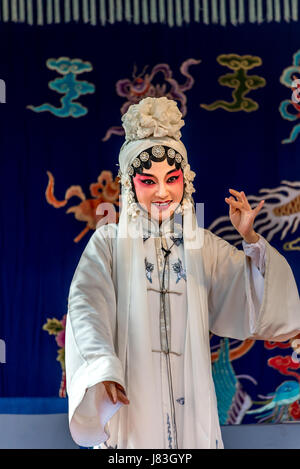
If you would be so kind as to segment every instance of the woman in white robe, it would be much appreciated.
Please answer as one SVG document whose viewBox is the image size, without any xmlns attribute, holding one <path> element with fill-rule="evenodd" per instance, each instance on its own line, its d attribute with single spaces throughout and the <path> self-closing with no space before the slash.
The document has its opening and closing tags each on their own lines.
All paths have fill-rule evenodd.
<svg viewBox="0 0 300 469">
<path fill-rule="evenodd" d="M 184 146 L 174 135 L 174 119 L 164 135 L 157 111 L 161 106 L 177 104 L 165 98 L 148 98 L 136 105 L 142 116 L 144 104 L 154 104 L 152 118 L 156 120 L 158 135 L 153 132 L 151 138 L 133 139 L 120 151 L 120 164 L 123 177 L 122 192 L 124 201 L 119 225 L 109 224 L 96 229 L 85 249 L 75 272 L 70 289 L 66 336 L 66 364 L 70 430 L 75 441 L 80 445 L 123 448 L 223 448 L 219 423 L 215 392 L 211 372 L 209 330 L 218 335 L 242 340 L 248 338 L 283 341 L 298 334 L 300 330 L 300 312 L 298 291 L 291 269 L 286 261 L 264 238 L 253 231 L 253 222 L 262 204 L 252 211 L 244 193 L 236 191 L 225 201 L 229 204 L 231 220 L 244 239 L 242 252 L 209 231 L 197 226 L 191 240 L 185 224 L 176 223 L 174 215 L 163 219 L 150 219 L 146 210 L 140 210 L 138 220 L 138 236 L 130 240 L 119 232 L 128 233 L 124 215 L 136 216 L 136 206 L 132 201 L 132 193 L 126 192 L 129 188 L 127 172 L 133 161 L 147 149 L 165 145 L 176 150 L 181 157 L 186 201 L 191 202 L 193 173 L 189 170 Z M 152 164 L 151 171 L 158 187 L 166 186 L 166 161 Z M 187 220 L 188 212 L 195 218 L 189 204 L 183 218 Z M 128 111 L 124 124 L 130 120 L 132 133 L 132 117 Z M 154 200 L 168 200 L 160 193 Z M 174 107 L 169 112 L 174 118 Z M 115 395 L 117 402 L 112 402 Z"/>
</svg>

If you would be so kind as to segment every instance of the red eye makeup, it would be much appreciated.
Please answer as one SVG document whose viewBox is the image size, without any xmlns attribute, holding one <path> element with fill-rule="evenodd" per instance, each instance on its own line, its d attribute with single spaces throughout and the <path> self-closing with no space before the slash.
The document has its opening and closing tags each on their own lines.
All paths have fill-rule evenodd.
<svg viewBox="0 0 300 469">
<path fill-rule="evenodd" d="M 167 182 L 172 183 L 181 182 L 183 177 L 183 174 L 181 170 L 176 170 L 178 171 L 174 171 L 170 176 L 168 176 Z"/>
<path fill-rule="evenodd" d="M 151 185 L 155 184 L 155 177 L 149 174 L 149 175 L 145 173 L 143 174 L 136 174 L 135 179 L 134 177 L 135 182 L 141 183 L 143 186 L 147 185 L 151 186 Z M 178 170 L 174 170 L 170 172 L 170 174 L 166 173 L 167 181 L 169 183 L 181 182 L 183 175 L 182 171 L 180 169 Z"/>
<path fill-rule="evenodd" d="M 149 185 L 149 186 L 155 184 L 154 177 L 153 179 L 149 179 L 149 177 L 147 177 L 137 174 L 134 178 L 135 184 L 137 184 L 142 187 Z"/>
</svg>

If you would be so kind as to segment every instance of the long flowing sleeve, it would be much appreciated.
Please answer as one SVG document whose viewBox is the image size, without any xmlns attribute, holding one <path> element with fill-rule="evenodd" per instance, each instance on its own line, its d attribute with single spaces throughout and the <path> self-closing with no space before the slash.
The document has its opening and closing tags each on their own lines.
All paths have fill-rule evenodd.
<svg viewBox="0 0 300 469">
<path fill-rule="evenodd" d="M 108 227 L 102 227 L 93 233 L 81 257 L 73 277 L 69 292 L 66 331 L 66 367 L 67 389 L 69 404 L 69 419 L 70 431 L 75 442 L 82 446 L 94 446 L 106 441 L 109 435 L 105 427 L 107 422 L 121 406 L 120 402 L 113 404 L 110 400 L 105 389 L 103 382 L 107 380 L 117 382 L 125 388 L 123 371 L 121 363 L 115 352 L 116 310 L 116 294 L 112 274 L 112 252 L 108 234 Z"/>
<path fill-rule="evenodd" d="M 263 239 L 260 234 L 259 236 L 259 240 L 255 243 L 246 243 L 243 239 L 242 243 L 245 254 L 250 257 L 254 264 L 260 272 L 262 276 L 264 276 L 265 270 L 265 260 L 266 246 Z"/>
<path fill-rule="evenodd" d="M 265 253 L 254 262 L 255 255 L 253 251 L 250 256 L 209 231 L 205 229 L 205 263 L 209 280 L 209 290 L 208 299 L 210 330 L 216 335 L 235 338 L 240 340 L 251 339 L 284 341 L 300 333 L 300 304 L 297 286 L 291 269 L 285 258 L 260 235 L 260 242 L 264 244 Z"/>
</svg>

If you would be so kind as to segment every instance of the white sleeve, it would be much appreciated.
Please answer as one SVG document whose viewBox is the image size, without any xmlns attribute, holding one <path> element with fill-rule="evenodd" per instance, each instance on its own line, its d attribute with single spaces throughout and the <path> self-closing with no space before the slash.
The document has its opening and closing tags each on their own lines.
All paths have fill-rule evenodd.
<svg viewBox="0 0 300 469">
<path fill-rule="evenodd" d="M 225 337 L 230 337 L 243 340 L 247 338 L 254 339 L 284 341 L 300 333 L 300 306 L 298 290 L 292 271 L 285 258 L 262 237 L 261 241 L 265 246 L 265 256 L 256 256 L 256 261 L 259 267 L 263 269 L 263 258 L 265 257 L 265 268 L 264 277 L 251 258 L 242 251 L 236 248 L 223 239 L 215 235 L 207 230 L 206 257 L 206 263 L 210 268 L 208 276 L 211 280 L 208 300 L 209 308 L 210 330 L 217 335 Z M 263 251 L 259 249 L 259 255 Z"/>
<path fill-rule="evenodd" d="M 116 312 L 116 295 L 112 277 L 112 255 L 109 242 L 107 238 L 108 228 L 102 227 L 93 233 L 81 257 L 73 277 L 69 292 L 65 352 L 67 387 L 69 406 L 69 421 L 71 434 L 75 442 L 81 446 L 95 446 L 107 440 L 110 435 L 105 427 L 107 422 L 123 404 L 119 402 L 114 404 L 110 401 L 102 381 L 116 381 L 125 388 L 123 371 L 121 363 L 115 352 Z"/>
</svg>

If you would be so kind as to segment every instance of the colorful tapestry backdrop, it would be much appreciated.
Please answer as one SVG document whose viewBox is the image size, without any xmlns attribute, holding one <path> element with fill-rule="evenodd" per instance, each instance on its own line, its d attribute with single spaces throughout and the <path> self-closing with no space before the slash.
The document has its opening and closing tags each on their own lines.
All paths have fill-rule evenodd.
<svg viewBox="0 0 300 469">
<path fill-rule="evenodd" d="M 197 173 L 195 201 L 205 203 L 205 226 L 241 249 L 241 240 L 231 228 L 225 199 L 229 188 L 244 190 L 254 207 L 263 198 L 266 202 L 254 226 L 288 261 L 300 286 L 300 164 L 299 107 L 295 80 L 300 77 L 300 51 L 298 2 L 290 1 L 158 1 L 19 1 L 1 2 L 0 44 L 1 112 L 1 222 L 0 406 L 1 413 L 48 413 L 66 410 L 64 366 L 64 330 L 69 286 L 78 261 L 96 225 L 96 208 L 100 201 L 111 201 L 117 206 L 119 187 L 116 180 L 118 151 L 123 142 L 121 116 L 130 105 L 147 96 L 166 96 L 177 101 L 185 120 L 182 138 L 187 147 L 191 168 Z M 300 365 L 292 359 L 292 342 L 240 341 L 212 336 L 211 341 L 213 368 L 221 424 L 276 422 L 300 419 Z"/>
</svg>

